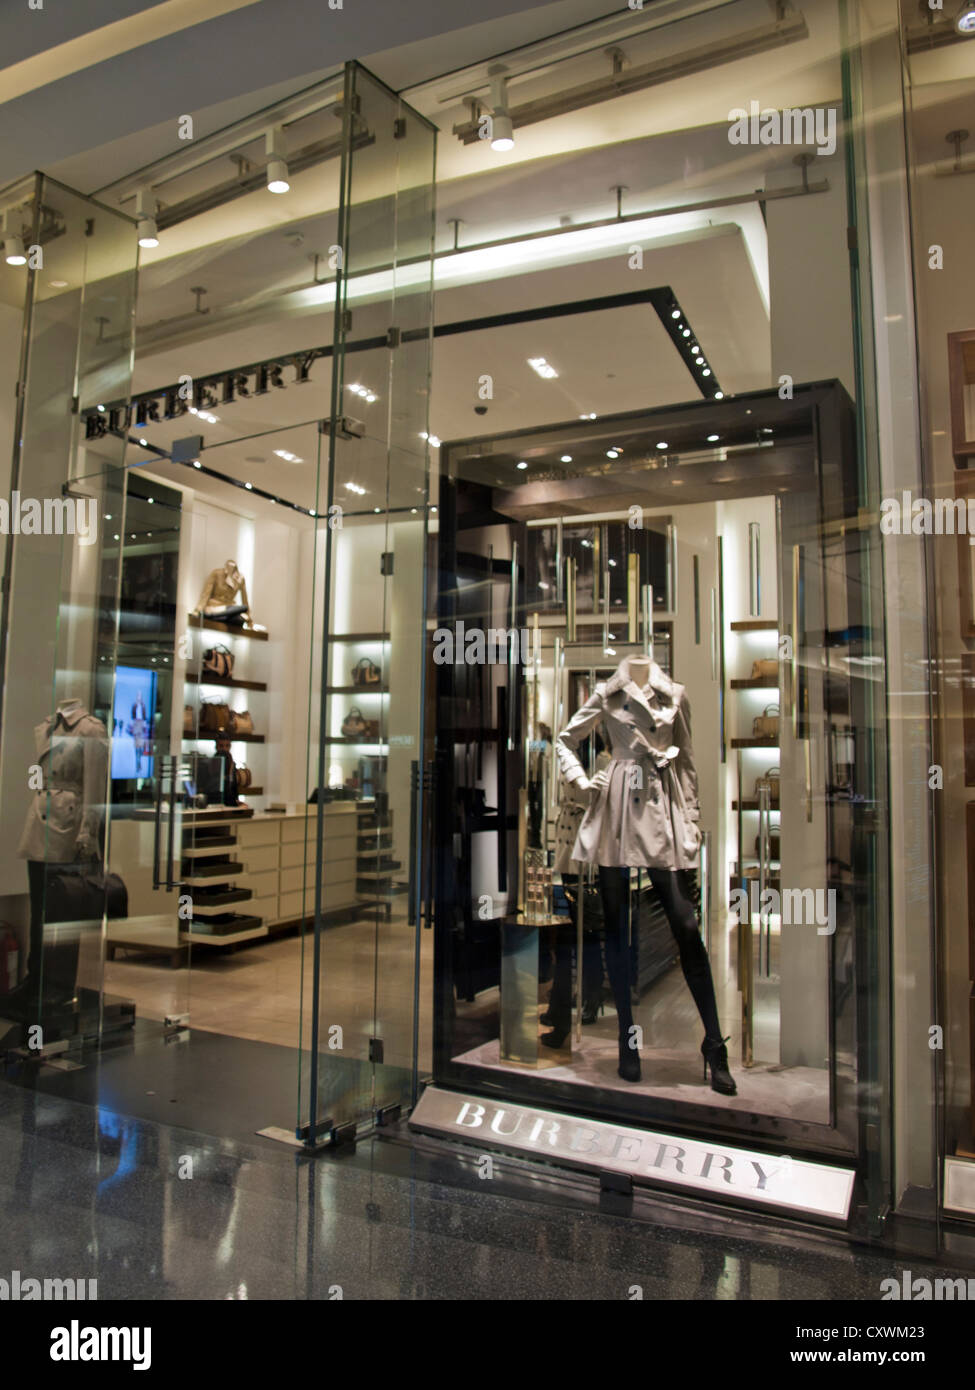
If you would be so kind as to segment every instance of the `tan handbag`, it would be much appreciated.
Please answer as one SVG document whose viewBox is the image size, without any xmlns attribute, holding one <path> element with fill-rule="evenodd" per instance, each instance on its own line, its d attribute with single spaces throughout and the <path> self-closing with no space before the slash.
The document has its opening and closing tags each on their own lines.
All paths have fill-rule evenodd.
<svg viewBox="0 0 975 1390">
<path fill-rule="evenodd" d="M 253 776 L 251 770 L 245 765 L 241 764 L 236 767 L 238 790 L 243 791 L 249 788 L 253 785 Z"/>
<path fill-rule="evenodd" d="M 764 658 L 753 661 L 751 673 L 751 679 L 756 680 L 761 679 L 778 678 L 779 670 L 778 659 Z"/>
<path fill-rule="evenodd" d="M 229 710 L 229 729 L 234 734 L 254 734 L 253 718 L 248 710 L 237 711 Z"/>
<path fill-rule="evenodd" d="M 763 781 L 767 782 L 770 790 L 770 803 L 773 808 L 778 805 L 780 797 L 780 770 L 777 766 L 769 769 L 755 780 L 755 799 L 759 800 L 759 789 Z"/>
<path fill-rule="evenodd" d="M 765 707 L 762 715 L 756 717 L 753 721 L 753 737 L 760 738 L 779 738 L 779 705 L 772 704 Z"/>
<path fill-rule="evenodd" d="M 184 735 L 191 735 L 195 733 L 195 713 L 192 705 L 184 705 L 183 722 L 183 731 Z"/>
</svg>

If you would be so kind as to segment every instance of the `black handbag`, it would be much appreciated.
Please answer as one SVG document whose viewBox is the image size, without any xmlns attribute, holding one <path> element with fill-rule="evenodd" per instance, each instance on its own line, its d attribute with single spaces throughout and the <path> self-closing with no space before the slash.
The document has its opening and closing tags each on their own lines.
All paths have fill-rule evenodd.
<svg viewBox="0 0 975 1390">
<path fill-rule="evenodd" d="M 363 656 L 354 666 L 351 673 L 353 686 L 361 688 L 380 684 L 382 677 L 381 668 L 369 658 Z"/>
<path fill-rule="evenodd" d="M 203 673 L 229 679 L 233 678 L 234 654 L 223 644 L 204 650 L 203 655 Z"/>
<path fill-rule="evenodd" d="M 128 917 L 128 895 L 126 885 L 119 875 L 88 866 L 65 866 L 49 867 L 45 876 L 44 919 L 51 924 L 74 921 L 100 921 L 104 915 L 110 919 Z"/>
</svg>

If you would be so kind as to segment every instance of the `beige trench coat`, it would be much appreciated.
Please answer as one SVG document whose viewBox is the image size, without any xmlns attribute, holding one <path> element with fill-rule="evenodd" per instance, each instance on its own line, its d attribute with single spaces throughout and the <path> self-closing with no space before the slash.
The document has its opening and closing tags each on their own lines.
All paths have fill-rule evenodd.
<svg viewBox="0 0 975 1390">
<path fill-rule="evenodd" d="M 617 867 L 646 867 L 670 870 L 695 868 L 700 841 L 698 785 L 691 743 L 689 706 L 684 687 L 673 681 L 653 662 L 647 686 L 642 690 L 629 677 L 625 658 L 613 678 L 600 684 L 555 740 L 561 771 L 571 783 L 586 776 L 576 750 L 597 724 L 602 723 L 611 748 L 607 787 L 594 789 L 579 828 L 571 856 L 573 860 Z"/>
<path fill-rule="evenodd" d="M 60 701 L 57 712 L 34 727 L 36 759 L 42 770 L 43 788 L 36 791 L 29 807 L 18 851 L 19 857 L 51 863 L 67 863 L 79 858 L 94 858 L 99 852 L 99 836 L 107 793 L 108 743 L 106 726 L 86 710 L 79 700 Z"/>
</svg>

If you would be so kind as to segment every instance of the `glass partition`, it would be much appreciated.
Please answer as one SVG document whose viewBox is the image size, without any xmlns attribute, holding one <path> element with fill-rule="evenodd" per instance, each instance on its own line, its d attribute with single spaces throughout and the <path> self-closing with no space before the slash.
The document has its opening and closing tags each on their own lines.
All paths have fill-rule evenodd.
<svg viewBox="0 0 975 1390">
<path fill-rule="evenodd" d="M 26 250 L 25 344 L 18 391 L 19 407 L 9 505 L 20 520 L 10 527 L 4 625 L 4 691 L 0 777 L 0 851 L 4 858 L 6 891 L 18 902 L 24 965 L 18 987 L 7 995 L 3 1008 L 30 1047 L 72 1048 L 133 1026 L 134 1010 L 129 1000 L 102 997 L 106 929 L 130 913 L 125 883 L 107 873 L 113 854 L 110 818 L 115 697 L 113 677 L 126 499 L 124 471 L 125 432 L 117 418 L 97 437 L 88 437 L 82 415 L 129 396 L 138 245 L 133 220 L 41 176 L 6 212 L 16 222 Z M 148 710 L 140 698 L 140 746 L 148 751 Z"/>
</svg>

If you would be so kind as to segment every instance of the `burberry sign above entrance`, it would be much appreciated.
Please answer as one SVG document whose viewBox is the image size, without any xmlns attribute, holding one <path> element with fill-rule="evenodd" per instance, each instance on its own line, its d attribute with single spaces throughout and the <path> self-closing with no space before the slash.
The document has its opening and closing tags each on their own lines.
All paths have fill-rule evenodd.
<svg viewBox="0 0 975 1390">
<path fill-rule="evenodd" d="M 551 1163 L 591 1170 L 630 1175 L 635 1183 L 690 1189 L 746 1204 L 797 1212 L 838 1222 L 848 1219 L 855 1175 L 852 1171 L 824 1164 L 729 1146 L 720 1140 L 712 1142 L 670 1136 L 660 1133 L 516 1105 L 428 1086 L 410 1117 L 411 1129 L 456 1138 L 475 1146 L 535 1154 Z"/>
</svg>

